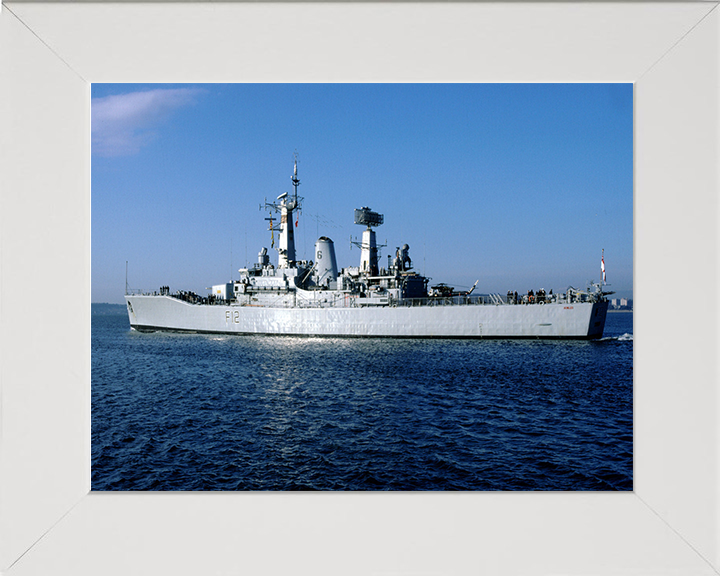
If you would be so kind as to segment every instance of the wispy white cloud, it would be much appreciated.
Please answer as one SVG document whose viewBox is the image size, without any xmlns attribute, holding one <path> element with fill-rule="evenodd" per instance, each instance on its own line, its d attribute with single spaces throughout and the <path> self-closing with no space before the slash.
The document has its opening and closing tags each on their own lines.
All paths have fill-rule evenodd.
<svg viewBox="0 0 720 576">
<path fill-rule="evenodd" d="M 141 148 L 157 137 L 156 128 L 169 118 L 173 111 L 194 103 L 203 90 L 198 88 L 179 88 L 175 89 L 156 89 L 92 99 L 92 154 L 99 156 L 125 156 L 137 154 Z"/>
</svg>

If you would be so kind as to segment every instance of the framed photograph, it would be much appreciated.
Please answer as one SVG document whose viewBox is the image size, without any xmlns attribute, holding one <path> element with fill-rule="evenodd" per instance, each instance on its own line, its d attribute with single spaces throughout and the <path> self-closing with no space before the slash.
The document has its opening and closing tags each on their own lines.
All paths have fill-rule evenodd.
<svg viewBox="0 0 720 576">
<path fill-rule="evenodd" d="M 0 280 L 2 464 L 0 471 L 0 570 L 9 574 L 124 574 L 128 573 L 433 575 L 458 574 L 717 574 L 720 568 L 718 455 L 715 302 L 717 251 L 719 16 L 714 2 L 639 4 L 394 3 L 262 3 L 96 4 L 8 2 L 0 13 L 0 168 L 4 180 L 0 200 Z M 626 82 L 634 83 L 634 314 L 634 492 L 523 493 L 490 492 L 432 493 L 93 493 L 90 489 L 90 356 L 91 246 L 90 111 L 92 83 L 219 82 L 345 83 Z"/>
<path fill-rule="evenodd" d="M 92 490 L 555 491 L 632 491 L 633 84 L 629 83 L 345 83 L 97 84 L 92 85 Z M 602 279 L 606 253 L 612 282 Z"/>
</svg>

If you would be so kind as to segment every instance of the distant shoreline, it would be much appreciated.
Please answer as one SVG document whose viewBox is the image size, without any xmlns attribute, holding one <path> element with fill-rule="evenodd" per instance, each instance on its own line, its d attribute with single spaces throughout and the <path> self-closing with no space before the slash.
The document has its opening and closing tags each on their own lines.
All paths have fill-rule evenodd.
<svg viewBox="0 0 720 576">
<path fill-rule="evenodd" d="M 121 314 L 126 312 L 126 304 L 96 303 L 91 303 L 91 314 L 94 315 Z"/>
</svg>

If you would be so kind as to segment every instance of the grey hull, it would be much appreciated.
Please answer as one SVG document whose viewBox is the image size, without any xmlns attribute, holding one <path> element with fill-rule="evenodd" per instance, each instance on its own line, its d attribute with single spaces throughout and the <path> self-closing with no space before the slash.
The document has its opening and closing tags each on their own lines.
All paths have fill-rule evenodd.
<svg viewBox="0 0 720 576">
<path fill-rule="evenodd" d="M 170 296 L 144 295 L 126 295 L 130 326 L 138 330 L 236 334 L 350 337 L 437 338 L 529 338 L 594 339 L 602 337 L 608 305 L 608 301 L 522 305 L 440 305 L 434 306 L 291 308 L 191 304 Z"/>
</svg>

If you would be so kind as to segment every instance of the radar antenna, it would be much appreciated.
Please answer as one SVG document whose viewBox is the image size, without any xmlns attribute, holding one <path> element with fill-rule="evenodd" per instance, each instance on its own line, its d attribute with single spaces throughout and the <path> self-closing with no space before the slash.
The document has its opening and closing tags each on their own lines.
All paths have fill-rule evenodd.
<svg viewBox="0 0 720 576">
<path fill-rule="evenodd" d="M 376 227 L 384 223 L 384 215 L 373 211 L 367 207 L 362 207 L 362 208 L 354 210 L 354 220 L 355 224 L 363 225 L 367 225 L 369 230 L 372 226 Z"/>
<path fill-rule="evenodd" d="M 375 232 L 372 227 L 382 225 L 385 217 L 381 214 L 373 211 L 368 207 L 363 207 L 354 211 L 354 218 L 355 224 L 368 226 L 364 231 L 361 243 L 351 242 L 361 248 L 361 255 L 360 270 L 372 276 L 378 275 L 378 249 Z"/>
</svg>

